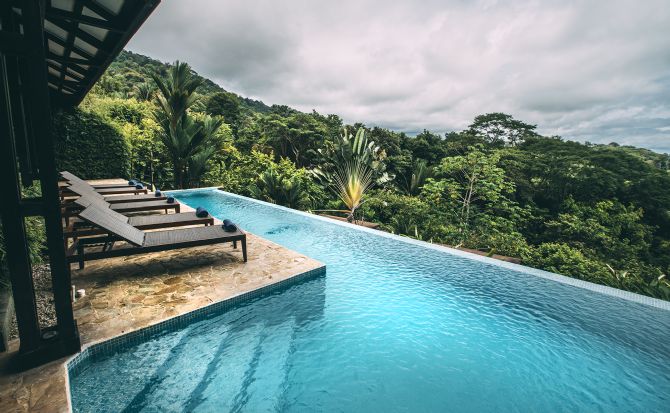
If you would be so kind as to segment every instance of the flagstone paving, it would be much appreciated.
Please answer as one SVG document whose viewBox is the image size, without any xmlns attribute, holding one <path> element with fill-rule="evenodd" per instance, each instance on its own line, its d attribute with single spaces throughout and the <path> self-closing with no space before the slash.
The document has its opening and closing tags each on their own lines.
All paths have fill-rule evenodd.
<svg viewBox="0 0 670 413">
<path fill-rule="evenodd" d="M 248 234 L 249 262 L 243 263 L 240 248 L 234 250 L 231 244 L 225 244 L 87 262 L 84 270 L 72 270 L 72 282 L 77 289 L 85 289 L 86 295 L 74 302 L 74 313 L 77 320 L 83 347 L 112 338 L 259 288 L 270 285 L 320 267 L 321 263 L 252 234 Z M 0 412 L 69 412 L 69 399 L 65 358 L 41 367 L 22 373 L 10 373 L 6 363 L 18 351 L 17 341 L 10 344 L 13 351 L 0 356 Z"/>
</svg>

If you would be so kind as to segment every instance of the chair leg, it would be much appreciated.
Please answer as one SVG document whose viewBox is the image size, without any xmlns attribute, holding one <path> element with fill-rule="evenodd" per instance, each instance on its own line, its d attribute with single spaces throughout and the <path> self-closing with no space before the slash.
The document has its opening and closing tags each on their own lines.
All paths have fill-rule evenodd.
<svg viewBox="0 0 670 413">
<path fill-rule="evenodd" d="M 242 239 L 241 243 L 242 245 L 242 250 L 243 258 L 244 262 L 247 262 L 247 252 L 246 243 L 246 239 Z"/>
<path fill-rule="evenodd" d="M 79 270 L 84 269 L 84 250 L 83 246 L 79 244 L 78 246 L 77 244 L 77 253 L 79 257 Z"/>
<path fill-rule="evenodd" d="M 233 248 L 236 249 L 237 247 L 237 242 L 235 239 L 233 242 Z"/>
</svg>

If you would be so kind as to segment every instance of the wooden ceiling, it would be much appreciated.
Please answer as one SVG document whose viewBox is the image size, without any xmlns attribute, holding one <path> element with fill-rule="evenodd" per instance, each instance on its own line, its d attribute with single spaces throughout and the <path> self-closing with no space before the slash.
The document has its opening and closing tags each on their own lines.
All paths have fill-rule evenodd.
<svg viewBox="0 0 670 413">
<path fill-rule="evenodd" d="M 161 0 L 46 0 L 44 10 L 44 36 L 49 89 L 54 102 L 60 106 L 73 106 L 79 103 L 146 19 L 159 4 Z M 18 5 L 13 10 L 17 21 L 20 26 L 21 16 L 21 9 Z"/>
</svg>

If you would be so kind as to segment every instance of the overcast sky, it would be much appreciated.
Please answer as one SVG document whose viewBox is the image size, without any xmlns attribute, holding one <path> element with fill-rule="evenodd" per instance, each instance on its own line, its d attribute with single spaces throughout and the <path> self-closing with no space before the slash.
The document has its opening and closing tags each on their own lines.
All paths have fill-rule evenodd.
<svg viewBox="0 0 670 413">
<path fill-rule="evenodd" d="M 425 128 L 438 133 L 464 129 L 478 113 L 505 112 L 529 123 L 537 124 L 540 132 L 576 140 L 606 143 L 614 141 L 670 153 L 670 0 L 535 1 L 357 0 L 320 1 L 266 0 L 225 1 L 219 0 L 164 0 L 128 45 L 129 49 L 164 61 L 185 60 L 197 71 L 228 90 L 272 104 L 286 104 L 304 111 L 339 114 L 348 123 L 359 121 L 413 134 Z"/>
</svg>

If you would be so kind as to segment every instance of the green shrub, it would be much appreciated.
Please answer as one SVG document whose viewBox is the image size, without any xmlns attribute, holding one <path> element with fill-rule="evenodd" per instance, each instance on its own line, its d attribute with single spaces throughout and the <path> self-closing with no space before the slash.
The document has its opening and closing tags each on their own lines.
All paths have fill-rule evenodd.
<svg viewBox="0 0 670 413">
<path fill-rule="evenodd" d="M 325 202 L 326 194 L 323 188 L 315 182 L 311 174 L 305 168 L 297 168 L 293 162 L 286 158 L 274 163 L 272 154 L 267 154 L 253 150 L 249 155 L 241 152 L 231 144 L 226 142 L 221 149 L 213 157 L 209 168 L 202 179 L 205 186 L 220 186 L 223 190 L 268 201 L 277 203 L 295 208 L 312 209 L 319 207 Z M 267 180 L 269 178 L 275 179 L 281 182 L 282 189 L 277 191 L 270 190 Z"/>
<path fill-rule="evenodd" d="M 130 150 L 129 164 L 129 177 L 153 184 L 158 188 L 167 189 L 171 188 L 173 180 L 171 162 L 166 149 L 159 137 L 160 127 L 153 117 L 154 106 L 148 102 L 141 102 L 135 99 L 129 99 L 114 97 L 105 97 L 90 95 L 83 101 L 81 106 L 88 112 L 97 114 L 119 131 L 125 140 Z"/>
<path fill-rule="evenodd" d="M 85 179 L 95 179 L 121 177 L 128 177 L 130 153 L 128 145 L 119 131 L 99 115 L 76 108 L 72 111 L 60 112 L 54 116 L 54 136 L 57 167 L 61 170 L 67 170 Z"/>
<path fill-rule="evenodd" d="M 524 264 L 537 268 L 590 281 L 595 281 L 598 279 L 608 278 L 607 268 L 596 261 L 585 256 L 581 251 L 566 244 L 558 243 L 544 243 L 532 249 L 523 257 Z"/>
<path fill-rule="evenodd" d="M 382 229 L 395 233 L 417 237 L 422 239 L 426 238 L 427 223 L 429 222 L 431 212 L 428 204 L 419 198 L 401 194 L 385 190 L 372 191 L 370 196 L 361 208 L 361 212 L 362 216 L 365 220 L 380 223 Z"/>
</svg>

